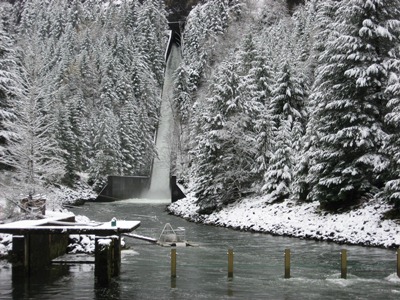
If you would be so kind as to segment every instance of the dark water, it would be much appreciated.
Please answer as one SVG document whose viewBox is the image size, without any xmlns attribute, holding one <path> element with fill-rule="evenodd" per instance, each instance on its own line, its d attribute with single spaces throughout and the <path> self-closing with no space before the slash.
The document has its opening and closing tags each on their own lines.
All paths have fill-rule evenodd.
<svg viewBox="0 0 400 300">
<path fill-rule="evenodd" d="M 274 237 L 269 235 L 241 232 L 191 223 L 179 218 L 171 216 L 164 212 L 165 204 L 149 203 L 133 203 L 133 200 L 124 202 L 89 204 L 73 211 L 77 214 L 85 215 L 96 221 L 109 221 L 114 216 L 118 219 L 139 220 L 143 223 L 136 233 L 157 238 L 166 222 L 175 227 L 185 227 L 187 239 L 199 244 L 199 247 L 177 248 L 177 280 L 170 280 L 170 248 L 158 246 L 134 239 L 124 238 L 130 249 L 122 252 L 122 273 L 117 277 L 109 288 L 96 289 L 94 283 L 94 265 L 53 266 L 38 276 L 28 279 L 19 278 L 12 281 L 12 269 L 3 265 L 0 269 L 0 299 L 209 299 L 361 299 L 400 299 L 400 281 L 395 274 L 396 266 L 396 253 L 392 250 L 351 246 L 344 246 L 348 251 L 348 280 L 340 279 L 340 252 L 343 246 L 332 243 L 309 241 L 292 238 Z M 291 279 L 284 279 L 283 253 L 285 248 L 290 248 L 292 253 Z M 234 279 L 227 279 L 227 251 L 231 246 L 234 250 Z"/>
</svg>

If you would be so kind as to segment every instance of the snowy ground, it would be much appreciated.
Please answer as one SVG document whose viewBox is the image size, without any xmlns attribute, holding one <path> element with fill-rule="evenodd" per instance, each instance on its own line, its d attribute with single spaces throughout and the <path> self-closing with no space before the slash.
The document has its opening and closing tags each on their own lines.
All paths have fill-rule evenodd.
<svg viewBox="0 0 400 300">
<path fill-rule="evenodd" d="M 87 185 L 80 183 L 73 189 L 61 186 L 60 187 L 49 190 L 47 195 L 44 195 L 46 199 L 46 216 L 55 216 L 58 214 L 68 213 L 68 210 L 64 207 L 72 205 L 80 205 L 87 201 L 94 200 L 97 196 Z M 93 253 L 94 249 L 94 237 L 83 235 L 73 235 L 71 238 L 71 244 L 67 247 L 71 253 Z M 0 258 L 5 257 L 12 248 L 12 235 L 0 233 Z M 8 216 L 6 207 L 7 203 L 5 197 L 0 194 L 0 222 L 12 222 L 14 218 Z M 83 216 L 76 216 L 76 221 L 82 223 L 89 223 L 89 219 Z M 16 215 L 18 220 L 21 216 Z"/>
<path fill-rule="evenodd" d="M 186 199 L 180 200 L 170 205 L 169 209 L 171 213 L 196 222 L 239 229 L 303 238 L 330 241 L 341 243 L 396 248 L 400 246 L 400 223 L 390 220 L 382 220 L 382 215 L 392 207 L 374 200 L 352 211 L 339 214 L 332 214 L 319 210 L 317 203 L 297 204 L 291 201 L 277 204 L 267 204 L 268 199 L 264 197 L 245 199 L 238 203 L 230 205 L 210 215 L 200 215 L 195 212 L 200 208 L 195 204 L 195 198 L 189 195 Z"/>
</svg>

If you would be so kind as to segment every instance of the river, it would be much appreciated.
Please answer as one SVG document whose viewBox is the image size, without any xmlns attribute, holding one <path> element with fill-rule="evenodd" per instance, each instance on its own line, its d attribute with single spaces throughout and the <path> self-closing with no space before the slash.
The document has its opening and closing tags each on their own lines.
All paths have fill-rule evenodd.
<svg viewBox="0 0 400 300">
<path fill-rule="evenodd" d="M 11 268 L 4 264 L 0 269 L 0 299 L 210 299 L 350 299 L 400 299 L 400 281 L 395 274 L 396 260 L 395 251 L 377 248 L 338 245 L 334 243 L 312 241 L 254 233 L 236 231 L 229 229 L 192 223 L 165 213 L 165 203 L 142 200 L 127 200 L 113 203 L 88 203 L 74 210 L 75 214 L 85 215 L 96 221 L 108 221 L 115 217 L 120 220 L 141 220 L 141 226 L 136 233 L 157 238 L 166 223 L 170 223 L 174 228 L 185 227 L 187 239 L 198 244 L 198 247 L 177 247 L 177 280 L 171 280 L 170 271 L 170 248 L 151 244 L 140 240 L 124 238 L 129 249 L 122 252 L 122 271 L 109 288 L 94 288 L 94 265 L 54 265 L 40 275 L 25 280 L 17 277 L 13 282 Z M 348 251 L 348 279 L 340 279 L 340 250 L 345 247 Z M 285 248 L 290 248 L 292 253 L 291 279 L 284 279 L 284 259 L 283 254 Z M 227 253 L 228 248 L 234 248 L 234 277 L 230 280 L 227 275 L 228 262 Z"/>
</svg>

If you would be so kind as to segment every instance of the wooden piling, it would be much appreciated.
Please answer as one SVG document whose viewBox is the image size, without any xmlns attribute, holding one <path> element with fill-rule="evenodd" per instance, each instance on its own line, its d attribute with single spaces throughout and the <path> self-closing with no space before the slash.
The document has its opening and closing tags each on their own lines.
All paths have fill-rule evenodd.
<svg viewBox="0 0 400 300">
<path fill-rule="evenodd" d="M 25 245 L 24 240 L 25 242 L 24 236 L 17 235 L 13 235 L 12 240 L 12 257 L 13 265 L 22 265 L 24 264 L 25 254 Z"/>
<path fill-rule="evenodd" d="M 26 274 L 29 274 L 30 272 L 31 267 L 30 254 L 31 249 L 30 248 L 30 241 L 31 237 L 29 233 L 26 233 L 24 236 L 24 267 Z"/>
<path fill-rule="evenodd" d="M 121 237 L 119 234 L 118 236 L 114 236 L 112 237 L 113 241 L 113 245 L 112 258 L 113 259 L 112 266 L 112 276 L 117 276 L 120 274 L 121 270 Z"/>
<path fill-rule="evenodd" d="M 107 286 L 110 284 L 113 273 L 113 263 L 114 241 L 112 238 L 102 237 L 95 237 L 95 277 L 96 285 L 101 286 Z"/>
<path fill-rule="evenodd" d="M 233 265 L 234 257 L 234 253 L 232 248 L 228 249 L 228 278 L 233 278 Z"/>
<path fill-rule="evenodd" d="M 400 279 L 400 249 L 398 249 L 397 252 L 397 275 Z"/>
<path fill-rule="evenodd" d="M 284 278 L 287 279 L 291 277 L 290 270 L 291 258 L 291 254 L 290 249 L 285 249 L 284 258 L 284 265 L 285 267 Z"/>
<path fill-rule="evenodd" d="M 176 264 L 177 260 L 176 255 L 176 248 L 172 248 L 171 251 L 171 278 L 176 278 Z"/>
<path fill-rule="evenodd" d="M 346 249 L 342 249 L 341 252 L 341 278 L 343 279 L 347 279 L 347 251 Z"/>
</svg>

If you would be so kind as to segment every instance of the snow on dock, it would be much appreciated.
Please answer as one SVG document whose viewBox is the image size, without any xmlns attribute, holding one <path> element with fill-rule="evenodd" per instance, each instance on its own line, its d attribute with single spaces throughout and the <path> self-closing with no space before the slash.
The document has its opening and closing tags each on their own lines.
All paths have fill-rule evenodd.
<svg viewBox="0 0 400 300">
<path fill-rule="evenodd" d="M 3 224 L 0 225 L 0 233 L 16 234 L 19 235 L 27 233 L 45 233 L 43 232 L 53 233 L 86 234 L 102 235 L 103 236 L 117 234 L 128 233 L 134 230 L 140 226 L 140 221 L 130 221 L 118 220 L 115 225 L 111 222 L 99 223 L 76 223 L 74 220 L 74 215 L 71 215 L 67 218 L 49 218 L 37 220 L 26 220 Z"/>
</svg>

